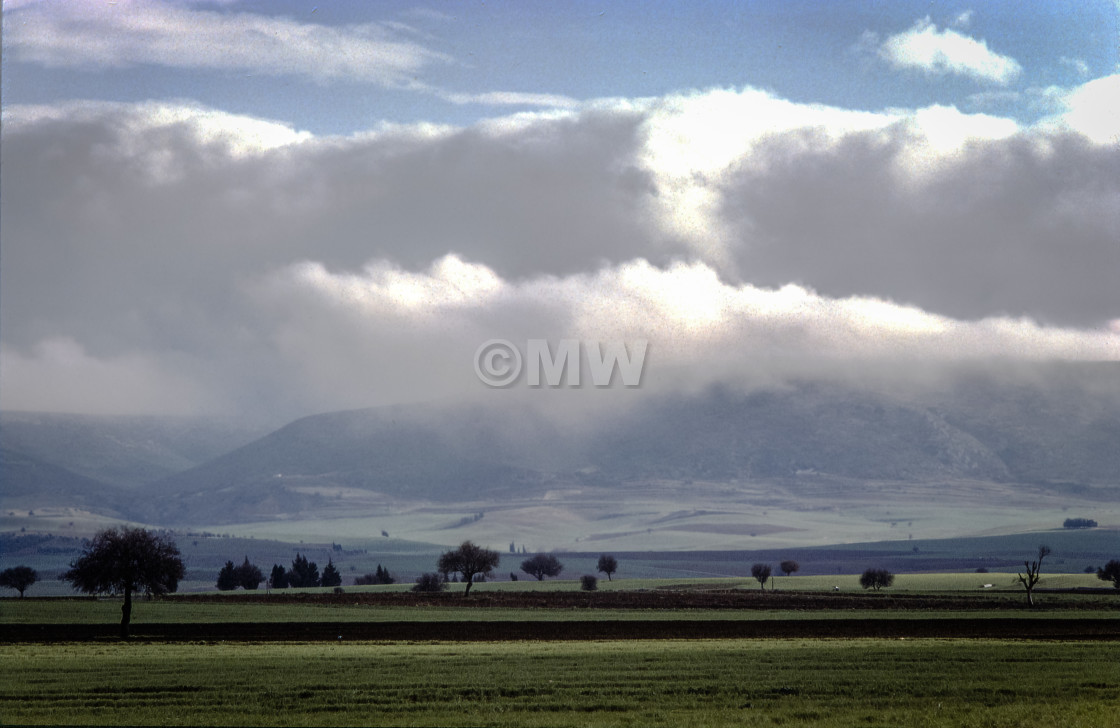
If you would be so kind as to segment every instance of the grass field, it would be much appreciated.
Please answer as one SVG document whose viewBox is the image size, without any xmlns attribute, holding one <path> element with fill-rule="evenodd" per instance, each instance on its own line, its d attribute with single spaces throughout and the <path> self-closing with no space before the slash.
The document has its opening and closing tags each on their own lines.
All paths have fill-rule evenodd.
<svg viewBox="0 0 1120 728">
<path fill-rule="evenodd" d="M 0 635 L 8 624 L 9 640 L 0 639 L 0 723 L 67 725 L 470 725 L 498 726 L 923 726 L 1113 728 L 1120 713 L 1120 642 L 1094 637 L 1066 618 L 1118 619 L 1120 593 L 1040 593 L 1040 607 L 1029 611 L 1010 574 L 955 574 L 901 574 L 886 593 L 868 598 L 853 575 L 777 577 L 778 592 L 761 593 L 750 579 L 627 579 L 601 583 L 608 599 L 629 605 L 627 591 L 666 608 L 593 608 L 572 580 L 480 583 L 468 601 L 451 592 L 433 605 L 408 605 L 391 593 L 408 585 L 352 588 L 339 597 L 329 589 L 233 592 L 220 597 L 186 594 L 135 602 L 133 625 L 183 624 L 188 630 L 173 638 L 139 636 L 125 643 L 104 635 L 81 642 L 24 642 L 10 635 L 26 625 L 114 625 L 119 618 L 120 599 L 0 599 Z M 407 639 L 392 627 L 393 641 L 373 642 L 330 637 L 313 643 L 287 633 L 275 643 L 271 625 L 258 634 L 206 632 L 204 624 L 338 623 L 339 633 L 380 640 L 352 622 L 453 622 L 457 620 L 488 622 L 480 641 L 436 642 L 427 629 Z M 859 633 L 837 640 L 836 621 L 813 633 L 800 620 L 926 620 L 981 620 L 981 631 L 964 640 L 955 628 L 934 639 L 930 630 Z M 796 623 L 795 631 L 776 632 L 768 624 L 754 637 L 708 630 L 717 620 L 771 620 Z M 1072 625 L 1074 639 L 1021 639 L 1020 618 Z M 572 639 L 582 626 L 609 621 L 646 620 L 629 640 L 617 640 L 617 632 Z M 722 599 L 729 588 L 750 608 L 678 608 L 686 596 Z M 1049 574 L 1041 586 L 1067 590 L 1103 584 L 1088 574 Z M 514 622 L 568 622 L 552 638 L 527 640 Z M 649 639 L 666 621 L 676 620 L 665 636 L 679 637 L 681 624 L 702 623 L 705 630 L 689 639 Z M 766 605 L 817 599 L 832 605 L 825 609 L 770 609 Z M 1011 630 L 995 631 L 988 617 L 1014 620 Z"/>
<path fill-rule="evenodd" d="M 5 723 L 100 724 L 616 726 L 698 725 L 797 726 L 986 726 L 1105 728 L 1115 726 L 1120 705 L 1120 644 L 933 640 L 742 640 L 670 642 L 641 640 L 625 642 L 357 644 L 128 644 L 5 645 L 0 648 L 0 713 Z"/>
<path fill-rule="evenodd" d="M 1023 591 L 1014 573 L 971 573 L 898 573 L 889 592 L 967 592 L 1012 593 Z M 615 590 L 654 589 L 681 586 L 693 589 L 712 588 L 736 588 L 759 590 L 759 583 L 749 577 L 716 578 L 681 577 L 675 578 L 617 578 L 613 581 L 599 578 L 598 589 L 604 591 Z M 792 591 L 830 591 L 837 587 L 843 592 L 863 592 L 857 573 L 827 575 L 785 576 L 779 573 L 766 584 L 766 590 Z M 549 579 L 539 582 L 529 577 L 517 581 L 497 580 L 475 584 L 471 592 L 504 591 L 568 591 L 581 589 L 578 578 Z M 1045 589 L 1101 588 L 1109 586 L 1091 573 L 1044 573 L 1038 588 Z M 74 596 L 78 594 L 68 584 L 40 582 L 27 591 L 28 596 Z M 390 585 L 368 586 L 344 585 L 346 593 L 387 592 L 409 591 L 412 581 Z M 213 582 L 186 582 L 180 585 L 180 593 L 216 592 Z M 265 590 L 247 591 L 239 589 L 226 594 L 249 598 Z M 284 589 L 276 593 L 321 593 L 324 589 Z M 464 585 L 453 583 L 448 585 L 448 592 L 462 591 Z"/>
<path fill-rule="evenodd" d="M 135 623 L 355 621 L 434 621 L 444 619 L 501 620 L 688 619 L 797 619 L 805 613 L 767 609 L 764 602 L 753 604 L 749 610 L 666 609 L 662 610 L 499 608 L 471 609 L 469 618 L 456 606 L 409 606 L 315 603 L 300 604 L 280 600 L 331 593 L 330 589 L 273 590 L 271 597 L 263 590 L 223 592 L 231 600 L 218 603 L 202 601 L 195 594 L 173 595 L 157 600 L 138 599 L 133 614 Z M 1023 592 L 1012 574 L 901 574 L 884 594 L 963 594 L 979 607 L 945 612 L 939 616 L 1019 616 L 1021 612 L 1002 610 L 985 612 L 978 608 L 995 602 L 1012 607 L 1021 606 Z M 0 599 L 0 624 L 112 623 L 119 619 L 119 599 Z M 1039 609 L 1022 612 L 1022 616 L 1115 616 L 1120 605 L 1120 593 L 1039 593 Z M 702 592 L 715 589 L 759 591 L 757 582 L 741 579 L 625 579 L 599 583 L 602 591 Z M 866 594 L 855 575 L 835 576 L 780 576 L 770 582 L 767 594 L 777 585 L 778 593 L 830 592 L 834 586 L 840 586 L 841 594 Z M 489 582 L 475 585 L 472 594 L 523 592 L 579 592 L 579 582 L 568 580 Z M 1039 589 L 1099 588 L 1105 584 L 1090 574 L 1051 574 L 1044 576 Z M 930 617 L 929 613 L 886 610 L 867 611 L 849 608 L 832 612 L 811 612 L 813 618 Z M 346 587 L 347 596 L 408 591 L 409 585 Z M 461 584 L 451 584 L 446 595 L 452 597 L 463 589 Z"/>
<path fill-rule="evenodd" d="M 858 590 L 857 575 L 869 567 L 887 568 L 898 575 L 895 590 L 978 589 L 990 582 L 995 589 L 1015 587 L 1014 573 L 1042 542 L 1053 546 L 1053 555 L 1047 559 L 1043 587 L 1101 586 L 1085 568 L 1095 569 L 1111 559 L 1120 558 L 1120 530 L 1105 528 L 1092 529 L 1061 529 L 1011 535 L 933 540 L 904 540 L 840 544 L 820 547 L 741 551 L 670 551 L 626 552 L 600 547 L 618 557 L 620 569 L 615 578 L 631 580 L 627 588 L 639 588 L 647 580 L 651 588 L 669 578 L 697 582 L 707 578 L 754 587 L 749 571 L 755 562 L 772 564 L 778 588 L 830 589 L 834 586 Z M 175 534 L 187 571 L 180 592 L 213 591 L 219 570 L 228 559 L 239 563 L 247 557 L 267 574 L 274 563 L 289 566 L 297 551 L 323 568 L 330 558 L 342 574 L 345 588 L 351 589 L 354 578 L 384 565 L 408 588 L 418 574 L 434 570 L 437 557 L 447 546 L 390 538 L 343 539 L 335 551 L 330 539 L 314 542 L 268 540 L 264 538 L 215 537 L 189 532 Z M 41 579 L 28 591 L 31 596 L 67 596 L 75 592 L 57 578 L 80 553 L 81 542 L 63 530 L 48 538 L 45 534 L 0 532 L 0 569 L 23 564 L 38 570 Z M 536 584 L 518 568 L 525 555 L 501 553 L 501 563 L 486 588 L 544 589 L 571 588 L 581 574 L 595 574 L 599 551 L 557 553 L 564 565 L 563 579 Z M 793 558 L 802 566 L 797 578 L 787 579 L 779 573 L 778 563 Z M 954 572 L 947 582 L 933 583 L 936 574 Z M 520 578 L 515 584 L 509 578 L 511 571 Z M 614 588 L 605 579 L 599 588 Z M 990 574 L 976 573 L 978 568 L 988 569 Z"/>
</svg>

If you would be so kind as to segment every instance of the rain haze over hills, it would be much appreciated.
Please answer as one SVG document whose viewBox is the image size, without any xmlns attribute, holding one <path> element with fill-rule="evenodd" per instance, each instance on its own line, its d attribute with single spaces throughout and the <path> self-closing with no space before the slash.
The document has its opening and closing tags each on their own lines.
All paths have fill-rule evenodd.
<svg viewBox="0 0 1120 728">
<path fill-rule="evenodd" d="M 1053 528 L 1068 511 L 1120 526 L 1120 89 L 1117 3 L 784 3 L 346 4 L 124 1 L 106 5 L 5 2 L 0 305 L 0 429 L 5 530 L 120 520 L 293 538 L 380 532 L 428 542 L 533 540 L 543 548 L 727 548 L 894 538 L 959 536 Z M 502 388 L 481 381 L 479 347 L 496 340 L 516 347 L 524 369 Z M 628 357 L 644 350 L 639 381 L 594 382 L 592 357 L 609 348 Z M 533 386 L 535 341 L 553 354 L 574 343 L 565 378 Z"/>
</svg>

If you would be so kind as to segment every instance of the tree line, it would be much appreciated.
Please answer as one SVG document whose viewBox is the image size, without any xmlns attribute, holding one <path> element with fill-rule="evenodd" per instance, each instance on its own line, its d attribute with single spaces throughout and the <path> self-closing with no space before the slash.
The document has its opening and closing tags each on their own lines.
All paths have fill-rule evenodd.
<svg viewBox="0 0 1120 728">
<path fill-rule="evenodd" d="M 437 559 L 436 572 L 422 573 L 416 580 L 412 590 L 416 592 L 435 592 L 444 590 L 453 577 L 465 583 L 464 596 L 468 595 L 474 584 L 490 578 L 500 563 L 500 552 L 479 546 L 468 540 L 455 549 L 445 552 Z M 537 554 L 524 559 L 520 564 L 521 571 L 541 581 L 546 577 L 557 577 L 563 572 L 564 565 L 554 554 Z M 609 581 L 618 569 L 617 558 L 608 554 L 601 554 L 597 563 L 598 572 L 606 574 Z M 597 579 L 591 575 L 581 576 L 581 589 L 590 590 L 597 588 Z M 510 572 L 510 581 L 518 581 L 515 572 Z M 515 552 L 511 543 L 511 554 Z"/>
<path fill-rule="evenodd" d="M 297 552 L 290 569 L 285 570 L 281 564 L 274 564 L 268 579 L 268 587 L 277 589 L 286 588 L 327 587 L 336 587 L 341 586 L 342 580 L 341 574 L 333 564 L 333 559 L 329 558 L 321 576 L 317 564 Z"/>
<path fill-rule="evenodd" d="M 79 591 L 90 594 L 123 595 L 120 636 L 128 637 L 133 594 L 160 595 L 175 592 L 185 572 L 178 547 L 166 533 L 123 527 L 102 530 L 86 543 L 81 554 L 60 577 Z M 432 591 L 446 588 L 447 576 L 452 573 L 463 576 L 466 596 L 477 579 L 486 579 L 500 563 L 499 553 L 465 541 L 457 548 L 443 553 L 437 561 L 437 572 L 420 575 L 413 589 L 419 591 Z M 275 564 L 268 580 L 270 586 L 339 586 L 342 578 L 330 559 L 321 576 L 316 565 L 298 552 L 290 570 Z M 224 586 L 257 588 L 263 575 L 246 557 L 239 567 L 228 561 L 218 576 Z M 1052 551 L 1043 544 L 1038 550 L 1036 559 L 1024 561 L 1025 573 L 1017 574 L 1026 591 L 1028 602 L 1033 606 L 1033 590 L 1040 580 L 1043 560 Z M 0 586 L 17 589 L 21 596 L 39 577 L 31 567 L 21 565 L 0 572 Z M 522 562 L 523 571 L 539 578 L 561 573 L 563 566 L 554 555 L 537 555 Z M 894 577 L 886 569 L 867 569 L 859 581 L 864 588 L 878 589 L 890 586 Z M 1120 560 L 1110 560 L 1105 566 L 1097 569 L 1097 577 L 1120 589 Z M 598 561 L 599 571 L 611 576 L 619 567 L 613 556 L 603 554 Z M 752 565 L 752 574 L 763 588 L 772 571 L 769 564 Z M 783 561 L 780 566 L 787 576 L 800 570 L 796 561 Z M 391 580 L 388 570 L 379 565 L 376 573 L 365 576 L 376 579 Z M 586 575 L 580 582 L 584 589 L 594 589 L 594 576 Z"/>
</svg>

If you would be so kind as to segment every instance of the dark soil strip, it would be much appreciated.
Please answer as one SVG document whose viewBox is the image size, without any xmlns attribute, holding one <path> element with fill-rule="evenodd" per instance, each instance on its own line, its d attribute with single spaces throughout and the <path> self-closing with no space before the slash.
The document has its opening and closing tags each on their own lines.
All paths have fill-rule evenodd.
<svg viewBox="0 0 1120 728">
<path fill-rule="evenodd" d="M 187 594 L 164 597 L 170 601 L 244 604 L 248 598 L 255 604 L 314 604 L 338 606 L 437 606 L 463 609 L 510 608 L 573 609 L 589 608 L 610 609 L 753 609 L 809 611 L 830 610 L 1000 610 L 1029 611 L 1022 590 L 1000 594 L 950 594 L 795 592 L 730 589 L 661 589 L 584 592 L 578 591 L 522 592 L 475 592 L 463 599 L 461 587 L 446 592 L 426 594 L 407 592 L 295 593 L 275 589 L 271 593 Z M 1054 601 L 1046 603 L 1046 609 L 1105 609 L 1100 601 Z M 1116 597 L 1112 605 L 1120 608 L 1120 591 L 1109 589 L 1105 593 Z"/>
<path fill-rule="evenodd" d="M 138 641 L 474 641 L 750 638 L 991 638 L 1074 640 L 1120 640 L 1120 619 L 1060 619 L 1002 618 L 980 619 L 944 618 L 936 619 L 680 620 L 518 621 L 508 622 L 462 621 L 414 622 L 133 624 L 132 639 Z M 0 632 L 0 642 L 39 642 L 116 640 L 117 625 L 61 624 L 5 625 Z"/>
</svg>

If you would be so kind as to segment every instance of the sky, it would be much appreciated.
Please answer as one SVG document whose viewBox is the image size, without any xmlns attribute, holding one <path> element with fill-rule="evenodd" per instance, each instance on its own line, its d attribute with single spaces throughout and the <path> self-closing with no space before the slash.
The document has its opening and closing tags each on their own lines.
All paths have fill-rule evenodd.
<svg viewBox="0 0 1120 728">
<path fill-rule="evenodd" d="M 554 396 L 519 383 L 497 391 L 479 381 L 473 360 L 485 341 L 539 341 L 649 345 L 641 384 L 561 393 L 610 405 L 662 391 L 696 391 L 714 383 L 753 387 L 827 372 L 896 371 L 979 362 L 1120 361 L 1120 2 L 1050 2 L 342 3 L 122 0 L 100 3 L 15 0 L 3 3 L 2 158 L 0 165 L 0 408 L 115 414 L 253 414 L 282 419 L 315 412 L 432 399 Z"/>
</svg>

